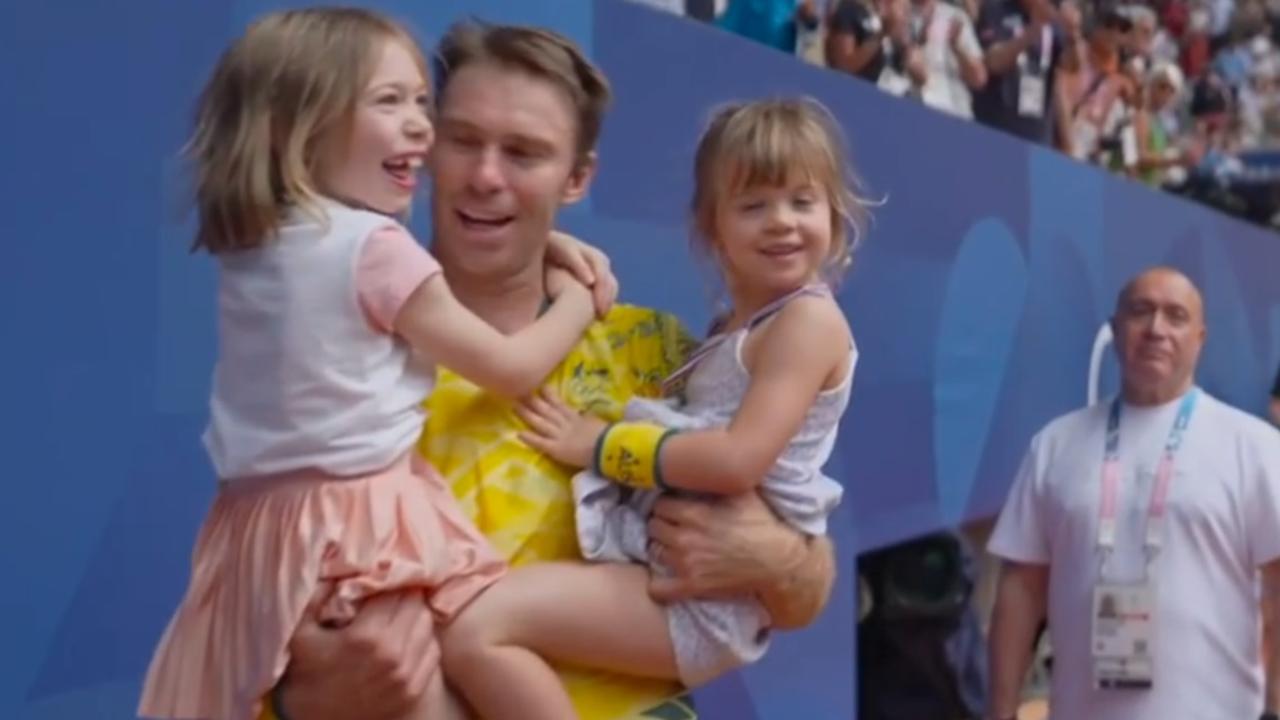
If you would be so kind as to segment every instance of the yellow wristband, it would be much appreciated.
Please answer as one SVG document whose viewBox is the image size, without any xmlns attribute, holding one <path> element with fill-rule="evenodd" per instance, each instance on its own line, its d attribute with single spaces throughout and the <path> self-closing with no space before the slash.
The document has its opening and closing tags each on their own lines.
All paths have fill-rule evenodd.
<svg viewBox="0 0 1280 720">
<path fill-rule="evenodd" d="M 667 488 L 661 478 L 658 456 L 661 445 L 672 431 L 660 426 L 638 422 L 620 422 L 609 425 L 597 444 L 595 459 L 596 473 L 620 484 L 639 489 Z"/>
</svg>

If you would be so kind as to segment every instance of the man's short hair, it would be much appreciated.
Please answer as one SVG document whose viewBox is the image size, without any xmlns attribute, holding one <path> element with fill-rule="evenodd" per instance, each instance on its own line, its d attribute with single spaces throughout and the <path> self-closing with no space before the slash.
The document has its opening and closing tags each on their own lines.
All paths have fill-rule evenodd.
<svg viewBox="0 0 1280 720">
<path fill-rule="evenodd" d="M 567 93 L 574 107 L 577 123 L 576 149 L 579 161 L 585 160 L 594 149 L 598 140 L 605 111 L 611 98 L 611 91 L 607 80 L 601 71 L 586 58 L 576 44 L 564 36 L 549 30 L 526 26 L 492 25 L 475 21 L 465 21 L 450 28 L 441 41 L 433 61 L 437 98 L 444 98 L 452 74 L 469 64 L 490 63 L 517 70 L 552 83 Z"/>
</svg>

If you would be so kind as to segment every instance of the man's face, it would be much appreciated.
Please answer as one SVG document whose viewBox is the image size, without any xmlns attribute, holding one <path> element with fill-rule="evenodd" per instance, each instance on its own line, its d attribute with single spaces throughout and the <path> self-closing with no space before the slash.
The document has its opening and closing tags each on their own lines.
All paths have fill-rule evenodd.
<svg viewBox="0 0 1280 720">
<path fill-rule="evenodd" d="M 1133 29 L 1130 36 L 1133 51 L 1137 54 L 1148 56 L 1152 55 L 1157 29 L 1154 19 L 1144 16 L 1133 23 Z"/>
<path fill-rule="evenodd" d="M 1128 37 L 1132 29 L 1132 25 L 1129 20 L 1114 13 L 1108 13 L 1099 20 L 1091 35 L 1092 43 L 1096 51 L 1108 56 L 1118 52 L 1120 48 L 1128 42 Z"/>
<path fill-rule="evenodd" d="M 574 106 L 565 92 L 548 80 L 493 63 L 479 62 L 457 69 L 442 92 L 435 145 L 431 153 L 434 237 L 433 249 L 443 261 L 467 273 L 484 277 L 515 274 L 541 259 L 559 207 L 584 196 L 593 170 L 593 161 L 579 162 L 576 150 L 578 128 Z"/>
<path fill-rule="evenodd" d="M 1154 111 L 1161 112 L 1168 108 L 1177 97 L 1178 94 L 1176 89 L 1170 81 L 1163 77 L 1158 77 L 1152 81 L 1151 88 L 1151 106 Z"/>
<path fill-rule="evenodd" d="M 1179 390 L 1193 376 L 1206 335 L 1202 303 L 1199 292 L 1185 276 L 1167 269 L 1156 269 L 1143 274 L 1133 281 L 1118 303 L 1112 322 L 1122 373 L 1126 384 L 1142 390 Z"/>
</svg>

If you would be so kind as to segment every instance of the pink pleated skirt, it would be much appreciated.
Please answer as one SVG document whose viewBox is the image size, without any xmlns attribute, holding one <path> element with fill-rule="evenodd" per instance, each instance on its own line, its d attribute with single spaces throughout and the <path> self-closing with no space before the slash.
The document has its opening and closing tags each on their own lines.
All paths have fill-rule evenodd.
<svg viewBox="0 0 1280 720">
<path fill-rule="evenodd" d="M 190 587 L 160 642 L 146 677 L 139 708 L 141 717 L 201 720 L 247 720 L 259 715 L 261 698 L 279 681 L 289 661 L 287 645 L 306 612 L 314 611 L 320 620 L 341 624 L 353 619 L 362 600 L 382 592 L 420 589 L 438 623 L 444 623 L 502 574 L 506 566 L 464 515 L 438 473 L 411 453 L 381 472 L 356 478 L 338 478 L 313 472 L 232 481 L 220 491 L 200 532 L 194 553 Z"/>
</svg>

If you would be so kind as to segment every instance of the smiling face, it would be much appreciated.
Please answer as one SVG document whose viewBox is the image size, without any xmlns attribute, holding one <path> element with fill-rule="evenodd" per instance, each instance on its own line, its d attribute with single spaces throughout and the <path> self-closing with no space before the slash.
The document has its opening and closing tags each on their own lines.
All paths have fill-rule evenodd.
<svg viewBox="0 0 1280 720">
<path fill-rule="evenodd" d="M 349 121 L 321 141 L 321 156 L 316 177 L 322 192 L 344 202 L 392 215 L 401 215 L 408 209 L 418 182 L 418 174 L 433 140 L 433 128 L 427 114 L 429 100 L 427 82 L 416 56 L 398 40 L 387 39 L 377 49 L 378 59 L 365 86 L 356 99 Z"/>
<path fill-rule="evenodd" d="M 826 191 L 805 176 L 796 174 L 781 184 L 748 187 L 723 199 L 718 205 L 714 234 L 711 240 L 736 305 L 755 304 L 817 281 L 831 253 L 832 243 L 832 210 Z"/>
<path fill-rule="evenodd" d="M 852 251 L 867 217 L 865 202 L 852 191 L 859 184 L 849 165 L 838 127 L 826 109 L 815 101 L 800 98 L 759 101 L 727 106 L 715 114 L 698 145 L 695 160 L 695 182 L 693 203 L 694 241 L 716 259 L 736 309 L 748 311 L 792 290 L 814 282 L 836 283 L 851 263 Z"/>
<path fill-rule="evenodd" d="M 485 277 L 513 273 L 540 262 L 560 206 L 583 198 L 594 170 L 594 156 L 578 154 L 578 125 L 572 100 L 555 82 L 489 61 L 469 64 L 454 71 L 440 100 L 439 139 L 431 155 L 433 217 L 435 232 L 433 248 L 443 261 L 472 275 Z"/>
</svg>

